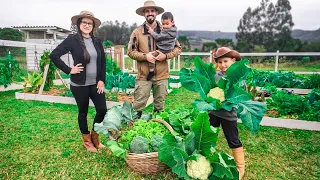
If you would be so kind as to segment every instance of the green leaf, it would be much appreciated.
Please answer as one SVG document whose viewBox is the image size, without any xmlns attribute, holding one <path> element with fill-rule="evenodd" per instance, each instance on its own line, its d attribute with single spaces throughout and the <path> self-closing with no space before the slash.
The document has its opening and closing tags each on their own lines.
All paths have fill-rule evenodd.
<svg viewBox="0 0 320 180">
<path fill-rule="evenodd" d="M 110 150 L 113 154 L 114 155 L 117 157 L 126 158 L 127 150 L 123 148 L 121 148 L 117 142 L 113 140 L 111 140 L 106 143 L 108 144 L 106 144 L 108 149 L 110 149 Z"/>
<path fill-rule="evenodd" d="M 181 147 L 174 136 L 170 134 L 163 136 L 163 143 L 160 145 L 158 153 L 158 159 L 162 162 L 166 164 L 170 167 L 172 167 L 176 165 L 176 163 L 173 159 L 173 155 L 172 152 L 173 148 L 184 148 L 182 147 Z"/>
<path fill-rule="evenodd" d="M 216 72 L 214 68 L 212 63 L 208 64 L 204 62 L 203 61 L 200 57 L 196 56 L 193 61 L 196 68 L 195 69 L 195 73 L 199 74 L 207 78 L 210 82 L 210 89 L 217 87 L 217 85 L 215 79 Z"/>
<path fill-rule="evenodd" d="M 179 178 L 184 178 L 186 180 L 190 180 L 193 178 L 190 178 L 186 172 L 186 164 L 189 157 L 187 153 L 184 150 L 175 148 L 172 151 L 173 157 L 176 164 L 175 166 L 171 167 L 173 172 L 177 174 Z"/>
<path fill-rule="evenodd" d="M 248 65 L 249 61 L 247 59 L 245 60 L 238 61 L 234 63 L 227 69 L 226 74 L 227 75 L 226 78 L 230 82 L 230 86 L 232 86 L 237 83 L 241 81 L 246 79 L 246 78 L 249 74 L 251 72 L 251 68 Z"/>
<path fill-rule="evenodd" d="M 122 119 L 123 119 L 121 111 L 121 106 L 115 106 L 111 108 L 106 114 L 103 121 L 100 123 L 96 123 L 94 124 L 94 128 L 97 133 L 101 133 L 107 135 L 105 136 L 109 136 L 110 135 L 109 130 L 112 129 L 117 131 L 120 128 Z"/>
<path fill-rule="evenodd" d="M 247 92 L 243 89 L 235 85 L 233 85 L 228 91 L 226 97 L 227 101 L 231 103 L 236 104 L 246 101 L 251 100 L 252 98 L 251 94 Z"/>
<path fill-rule="evenodd" d="M 196 149 L 195 146 L 195 136 L 194 132 L 190 132 L 189 135 L 188 133 L 184 140 L 185 144 L 185 148 L 188 155 L 190 155 L 194 153 Z"/>
<path fill-rule="evenodd" d="M 191 130 L 195 135 L 195 146 L 197 150 L 201 151 L 204 156 L 210 156 L 212 147 L 213 148 L 216 147 L 216 143 L 218 139 L 218 137 L 217 135 L 210 127 L 209 117 L 207 112 L 199 113 L 199 114 L 197 118 L 193 123 L 191 126 Z"/>
<path fill-rule="evenodd" d="M 212 174 L 209 178 L 210 179 L 233 179 L 239 179 L 239 174 L 236 168 L 236 164 L 233 158 L 227 154 L 222 152 L 222 153 L 215 154 L 213 158 L 210 159 L 214 170 Z M 213 160 L 215 161 L 212 161 Z"/>
<path fill-rule="evenodd" d="M 193 102 L 193 105 L 197 110 L 202 111 L 215 110 L 217 109 L 213 106 L 214 105 L 203 100 L 197 100 L 197 99 Z"/>
<path fill-rule="evenodd" d="M 191 91 L 198 92 L 199 92 L 202 98 L 204 99 L 206 98 L 211 86 L 209 79 L 208 79 L 204 76 L 193 72 L 193 71 L 189 69 L 184 68 L 180 70 L 180 79 L 182 86 Z"/>
<path fill-rule="evenodd" d="M 233 111 L 231 110 L 237 106 L 238 105 L 229 102 L 227 101 L 223 101 L 222 104 L 222 108 L 228 111 Z"/>
<path fill-rule="evenodd" d="M 128 123 L 132 120 L 137 120 L 138 118 L 137 112 L 133 109 L 133 105 L 127 101 L 126 100 L 123 104 L 123 106 L 121 112 L 123 115 L 122 123 L 123 122 Z"/>
<path fill-rule="evenodd" d="M 229 80 L 224 77 L 221 77 L 219 81 L 218 82 L 217 86 L 222 89 L 223 89 L 226 93 L 229 88 L 230 83 Z"/>
<path fill-rule="evenodd" d="M 252 101 L 246 101 L 238 104 L 237 115 L 240 120 L 241 118 L 242 123 L 247 127 L 249 128 L 251 132 L 255 133 L 258 131 L 260 124 L 261 121 L 267 109 L 266 104 L 260 102 Z"/>
</svg>

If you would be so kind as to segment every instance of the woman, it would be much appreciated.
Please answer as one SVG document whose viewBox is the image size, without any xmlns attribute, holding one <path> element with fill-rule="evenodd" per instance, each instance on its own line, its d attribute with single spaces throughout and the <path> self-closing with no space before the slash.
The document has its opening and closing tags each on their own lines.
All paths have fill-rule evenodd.
<svg viewBox="0 0 320 180">
<path fill-rule="evenodd" d="M 213 127 L 219 127 L 221 123 L 223 131 L 228 143 L 229 148 L 231 148 L 238 171 L 239 171 L 240 179 L 244 177 L 245 170 L 244 150 L 238 134 L 237 119 L 236 109 L 229 111 L 222 109 L 215 111 L 209 111 L 210 123 Z M 213 57 L 220 71 L 218 71 L 215 77 L 217 83 L 221 77 L 225 76 L 227 69 L 234 63 L 242 59 L 238 52 L 226 47 L 222 47 L 213 52 Z M 246 89 L 245 83 L 244 85 L 243 89 Z"/>
<path fill-rule="evenodd" d="M 82 134 L 83 141 L 83 145 L 87 150 L 87 151 L 96 153 L 98 148 L 102 148 L 106 147 L 99 142 L 98 135 L 92 127 L 91 134 L 89 130 L 88 131 L 87 117 L 89 102 L 89 98 L 93 101 L 96 111 L 96 115 L 93 123 L 101 123 L 106 113 L 106 101 L 104 93 L 105 73 L 106 64 L 104 50 L 101 41 L 94 37 L 93 32 L 94 28 L 99 26 L 102 22 L 100 20 L 94 17 L 93 13 L 86 11 L 81 11 L 79 15 L 76 15 L 71 18 L 73 24 L 77 25 L 77 34 L 68 36 L 57 48 L 52 51 L 50 58 L 55 65 L 65 73 L 71 75 L 70 89 L 77 103 L 78 109 L 78 120 L 79 128 Z M 69 52 L 71 52 L 74 62 L 74 67 L 71 68 L 62 61 L 60 57 Z"/>
</svg>

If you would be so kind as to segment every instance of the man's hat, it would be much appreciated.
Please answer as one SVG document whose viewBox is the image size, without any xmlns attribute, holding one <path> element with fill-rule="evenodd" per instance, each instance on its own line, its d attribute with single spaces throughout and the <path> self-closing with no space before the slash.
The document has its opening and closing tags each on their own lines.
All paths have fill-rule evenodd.
<svg viewBox="0 0 320 180">
<path fill-rule="evenodd" d="M 145 3 L 144 1 L 144 6 L 137 9 L 136 12 L 138 15 L 143 16 L 143 13 L 146 8 L 155 8 L 158 12 L 158 14 L 160 14 L 164 12 L 164 9 L 162 7 L 156 6 L 155 2 L 153 1 L 146 1 Z"/>
</svg>

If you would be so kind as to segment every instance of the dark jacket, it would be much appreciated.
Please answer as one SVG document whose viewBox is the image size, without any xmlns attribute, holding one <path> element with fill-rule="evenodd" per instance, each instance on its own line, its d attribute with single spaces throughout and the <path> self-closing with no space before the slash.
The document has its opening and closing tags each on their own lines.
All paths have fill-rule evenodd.
<svg viewBox="0 0 320 180">
<path fill-rule="evenodd" d="M 71 68 L 64 63 L 61 59 L 60 57 L 65 54 L 69 52 L 71 52 L 74 63 L 74 66 L 80 63 L 84 66 L 84 67 L 83 71 L 77 74 L 71 74 L 71 81 L 75 83 L 80 85 L 84 85 L 85 84 L 86 76 L 86 64 L 84 60 L 84 52 L 81 46 L 79 37 L 76 35 L 69 35 L 66 39 L 53 50 L 50 55 L 50 58 L 54 64 L 66 74 L 70 74 Z M 100 80 L 104 82 L 105 82 L 106 72 L 106 63 L 104 50 L 101 41 L 97 38 L 92 36 L 92 40 L 95 48 L 97 52 L 97 82 Z"/>
</svg>

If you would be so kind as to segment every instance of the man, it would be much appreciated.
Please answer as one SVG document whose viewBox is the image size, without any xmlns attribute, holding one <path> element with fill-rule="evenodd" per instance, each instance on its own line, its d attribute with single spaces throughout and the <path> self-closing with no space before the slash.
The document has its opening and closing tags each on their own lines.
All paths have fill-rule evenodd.
<svg viewBox="0 0 320 180">
<path fill-rule="evenodd" d="M 152 28 L 155 32 L 159 33 L 161 31 L 159 22 L 155 20 L 156 16 L 164 12 L 164 9 L 156 5 L 154 1 L 146 1 L 143 7 L 138 8 L 136 11 L 137 14 L 145 17 L 146 21 L 142 25 L 138 27 L 132 32 L 128 46 L 128 56 L 133 59 L 137 61 L 137 65 L 138 71 L 134 94 L 134 99 L 133 108 L 137 111 L 139 116 L 141 116 L 142 112 L 145 107 L 150 94 L 151 89 L 153 88 L 154 108 L 154 112 L 164 111 L 164 102 L 167 95 L 168 85 L 168 80 L 169 76 L 167 59 L 173 58 L 177 56 L 181 53 L 181 47 L 178 41 L 177 41 L 174 49 L 168 53 L 163 53 L 159 51 L 156 52 L 158 53 L 154 53 L 157 49 L 156 42 L 153 38 L 148 32 L 148 28 Z M 154 76 L 148 82 L 147 77 L 149 73 L 149 63 L 155 63 Z M 159 55 L 155 56 L 154 57 L 153 53 Z"/>
</svg>

